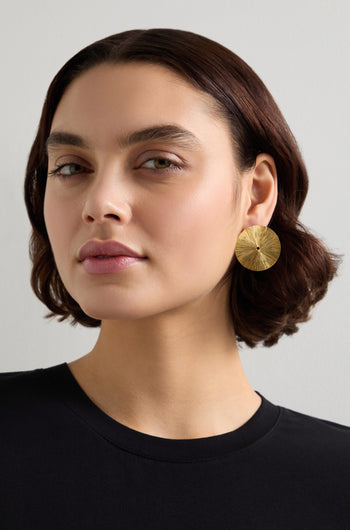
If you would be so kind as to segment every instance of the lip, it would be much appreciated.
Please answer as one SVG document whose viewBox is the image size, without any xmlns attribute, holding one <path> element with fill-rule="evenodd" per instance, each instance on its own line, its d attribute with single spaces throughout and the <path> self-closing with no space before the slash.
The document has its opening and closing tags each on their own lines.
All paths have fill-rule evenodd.
<svg viewBox="0 0 350 530">
<path fill-rule="evenodd" d="M 142 256 L 135 251 L 124 245 L 116 241 L 112 240 L 106 241 L 90 240 L 79 249 L 78 258 L 81 263 L 88 258 L 95 258 L 98 256 L 106 256 L 111 257 L 124 256 L 136 258 L 145 258 L 145 256 Z"/>
<path fill-rule="evenodd" d="M 144 258 L 139 258 L 122 255 L 120 256 L 113 256 L 101 258 L 93 257 L 87 257 L 85 260 L 81 262 L 81 265 L 86 272 L 93 275 L 97 275 L 112 274 L 129 268 L 135 264 L 144 260 Z"/>
</svg>

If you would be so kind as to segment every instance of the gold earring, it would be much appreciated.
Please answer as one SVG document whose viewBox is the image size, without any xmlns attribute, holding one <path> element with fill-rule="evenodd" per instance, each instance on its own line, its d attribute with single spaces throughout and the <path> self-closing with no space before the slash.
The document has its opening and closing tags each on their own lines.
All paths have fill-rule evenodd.
<svg viewBox="0 0 350 530">
<path fill-rule="evenodd" d="M 242 231 L 237 240 L 235 252 L 237 259 L 243 267 L 253 271 L 262 271 L 271 268 L 277 261 L 281 252 L 281 246 L 279 238 L 273 230 L 265 226 L 255 225 L 249 227 Z"/>
</svg>

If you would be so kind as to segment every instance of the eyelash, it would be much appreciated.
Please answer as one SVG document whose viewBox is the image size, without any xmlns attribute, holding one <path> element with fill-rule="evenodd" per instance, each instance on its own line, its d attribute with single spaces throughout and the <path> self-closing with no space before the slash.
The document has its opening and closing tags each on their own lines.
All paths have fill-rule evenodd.
<svg viewBox="0 0 350 530">
<path fill-rule="evenodd" d="M 84 172 L 87 168 L 86 168 L 80 164 L 72 162 L 70 164 L 69 162 L 60 165 L 56 168 L 48 172 L 48 175 L 52 176 L 56 176 L 64 179 L 71 178 L 80 174 Z M 182 166 L 174 162 L 170 159 L 165 157 L 154 157 L 145 161 L 140 168 L 141 170 L 143 165 L 149 162 L 157 160 L 160 160 L 171 163 L 171 167 L 157 169 L 155 168 L 144 168 L 158 173 L 161 172 L 167 173 L 176 170 L 181 170 Z M 72 175 L 66 175 L 59 173 L 65 166 L 75 166 L 80 168 L 84 171 L 81 171 Z M 89 169 L 88 172 L 92 172 Z"/>
<path fill-rule="evenodd" d="M 80 173 L 77 173 L 73 175 L 64 175 L 59 172 L 65 167 L 68 166 L 74 166 L 79 167 L 85 170 L 87 169 L 82 166 L 82 165 L 75 163 L 66 163 L 58 166 L 53 170 L 49 171 L 48 174 L 50 176 L 56 176 L 64 179 L 69 178 L 70 178 Z"/>
</svg>

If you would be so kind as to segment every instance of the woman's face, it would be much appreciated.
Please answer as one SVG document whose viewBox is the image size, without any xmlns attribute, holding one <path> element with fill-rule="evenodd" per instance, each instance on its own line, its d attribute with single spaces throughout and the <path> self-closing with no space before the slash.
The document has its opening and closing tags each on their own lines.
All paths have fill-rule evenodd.
<svg viewBox="0 0 350 530">
<path fill-rule="evenodd" d="M 219 288 L 218 284 L 229 266 L 243 222 L 242 200 L 236 197 L 239 178 L 228 127 L 212 110 L 213 99 L 197 90 L 176 74 L 161 66 L 144 63 L 130 63 L 117 65 L 99 65 L 81 75 L 68 87 L 55 113 L 48 143 L 49 170 L 44 203 L 45 222 L 59 274 L 67 290 L 89 316 L 99 319 L 141 318 L 165 312 L 215 296 Z M 90 240 L 104 241 L 114 240 L 127 246 L 145 258 L 119 271 L 111 272 L 93 273 L 78 259 L 80 249 Z M 58 136 L 51 133 L 63 133 L 75 136 Z M 140 133 L 152 129 L 154 134 Z"/>
</svg>

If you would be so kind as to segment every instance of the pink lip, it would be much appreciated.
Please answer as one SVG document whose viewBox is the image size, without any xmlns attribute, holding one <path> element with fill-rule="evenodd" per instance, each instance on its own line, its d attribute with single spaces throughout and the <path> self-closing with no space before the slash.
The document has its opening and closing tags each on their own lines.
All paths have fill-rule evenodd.
<svg viewBox="0 0 350 530">
<path fill-rule="evenodd" d="M 91 274 L 108 274 L 115 273 L 119 271 L 123 270 L 144 259 L 145 258 L 138 258 L 127 256 L 112 256 L 107 258 L 87 257 L 81 264 L 85 271 Z"/>
<path fill-rule="evenodd" d="M 132 250 L 124 245 L 113 240 L 107 241 L 103 241 L 91 240 L 86 243 L 80 250 L 78 256 L 79 261 L 81 262 L 90 257 L 95 258 L 98 256 L 106 256 L 110 257 L 123 256 L 127 256 L 137 258 L 144 258 L 136 252 Z"/>
<path fill-rule="evenodd" d="M 114 273 L 129 267 L 139 261 L 147 258 L 140 255 L 129 248 L 115 241 L 102 241 L 91 240 L 82 247 L 79 252 L 79 261 L 82 265 L 85 271 L 92 274 L 105 274 Z"/>
</svg>

